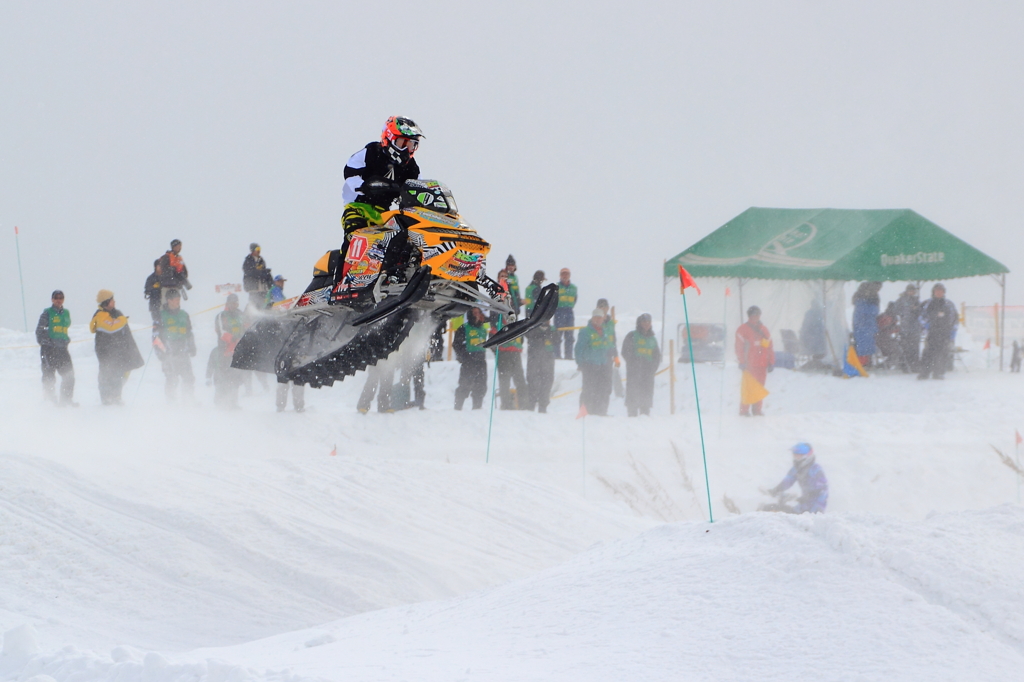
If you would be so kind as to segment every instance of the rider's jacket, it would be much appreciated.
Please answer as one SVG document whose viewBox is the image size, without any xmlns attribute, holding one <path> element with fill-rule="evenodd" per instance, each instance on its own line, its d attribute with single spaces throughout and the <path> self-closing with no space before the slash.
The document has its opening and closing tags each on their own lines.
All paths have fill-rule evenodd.
<svg viewBox="0 0 1024 682">
<path fill-rule="evenodd" d="M 386 207 L 397 197 L 397 193 L 368 196 L 360 192 L 364 180 L 383 179 L 395 181 L 400 184 L 409 179 L 418 179 L 420 171 L 415 159 L 411 158 L 406 164 L 397 165 L 381 147 L 380 142 L 371 142 L 350 157 L 344 170 L 346 180 L 343 190 L 343 200 L 346 204 L 357 202 Z"/>
</svg>

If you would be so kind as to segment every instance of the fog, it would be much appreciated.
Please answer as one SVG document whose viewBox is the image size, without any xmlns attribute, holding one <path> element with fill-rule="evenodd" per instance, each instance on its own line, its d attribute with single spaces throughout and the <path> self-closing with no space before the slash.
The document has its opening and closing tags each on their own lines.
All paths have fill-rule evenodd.
<svg viewBox="0 0 1024 682">
<path fill-rule="evenodd" d="M 1014 274 L 1024 263 L 1018 219 L 1024 173 L 1021 24 L 1024 10 L 1012 3 L 633 3 L 329 3 L 4 3 L 0 8 L 0 288 L 0 327 L 21 329 L 23 320 L 13 228 L 18 225 L 29 326 L 60 287 L 77 323 L 90 316 L 98 288 L 113 289 L 124 312 L 144 321 L 143 281 L 172 238 L 181 238 L 195 288 L 188 309 L 216 303 L 215 284 L 241 281 L 240 266 L 250 241 L 260 242 L 270 268 L 290 279 L 288 294 L 304 287 L 317 256 L 340 243 L 342 169 L 348 156 L 377 136 L 384 119 L 394 113 L 414 118 L 427 135 L 417 157 L 424 174 L 450 184 L 466 217 L 493 245 L 491 275 L 511 251 L 525 280 L 538 267 L 554 279 L 560 266 L 572 267 L 584 311 L 601 295 L 629 311 L 661 309 L 661 263 L 750 206 L 869 208 L 909 207 L 1002 261 Z M 949 296 L 957 302 L 993 303 L 999 292 L 987 277 L 953 283 Z M 1011 273 L 1007 301 L 1021 300 L 1024 282 Z"/>
</svg>

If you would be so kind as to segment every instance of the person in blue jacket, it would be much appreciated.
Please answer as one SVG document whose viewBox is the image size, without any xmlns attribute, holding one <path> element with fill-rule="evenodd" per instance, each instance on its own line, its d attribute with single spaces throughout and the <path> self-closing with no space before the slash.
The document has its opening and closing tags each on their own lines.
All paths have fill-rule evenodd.
<svg viewBox="0 0 1024 682">
<path fill-rule="evenodd" d="M 778 505 L 776 510 L 799 514 L 804 513 L 824 513 L 827 504 L 829 491 L 827 479 L 821 466 L 816 463 L 812 446 L 808 443 L 802 442 L 792 446 L 793 465 L 782 481 L 775 487 L 766 492 L 776 497 L 797 482 L 802 490 L 795 507 L 789 507 L 785 505 Z"/>
<path fill-rule="evenodd" d="M 882 282 L 862 282 L 855 293 L 852 300 L 854 306 L 853 319 L 853 332 L 855 349 L 862 365 L 866 367 L 871 364 L 871 357 L 877 352 L 876 343 L 876 337 L 878 330 L 877 318 L 880 311 L 880 302 L 879 293 L 882 286 Z"/>
</svg>

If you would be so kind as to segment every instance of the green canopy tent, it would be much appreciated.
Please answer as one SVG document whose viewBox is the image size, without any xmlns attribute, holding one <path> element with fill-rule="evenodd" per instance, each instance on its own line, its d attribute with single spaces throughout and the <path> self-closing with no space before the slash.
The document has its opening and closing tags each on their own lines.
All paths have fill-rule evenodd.
<svg viewBox="0 0 1024 682">
<path fill-rule="evenodd" d="M 737 278 L 741 284 L 748 279 L 781 280 L 862 281 L 900 281 L 921 282 L 987 275 L 993 276 L 1002 289 L 1002 304 L 1005 309 L 1006 267 L 912 210 L 782 209 L 752 207 L 665 263 L 663 272 L 666 282 L 677 277 L 680 264 L 694 277 Z M 1002 369 L 1002 344 L 1000 338 L 1000 365 Z"/>
</svg>

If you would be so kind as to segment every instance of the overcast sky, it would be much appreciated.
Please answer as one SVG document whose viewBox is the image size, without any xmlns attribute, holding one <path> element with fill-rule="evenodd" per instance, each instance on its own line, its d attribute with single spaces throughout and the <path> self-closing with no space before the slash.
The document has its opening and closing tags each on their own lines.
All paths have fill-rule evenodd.
<svg viewBox="0 0 1024 682">
<path fill-rule="evenodd" d="M 289 278 L 289 294 L 304 289 L 317 256 L 341 243 L 342 171 L 347 157 L 374 138 L 392 113 L 414 118 L 428 136 L 417 156 L 424 175 L 449 183 L 466 217 L 493 245 L 491 273 L 514 252 L 524 280 L 538 267 L 554 279 L 560 266 L 572 267 L 586 312 L 601 295 L 631 312 L 661 308 L 661 263 L 750 206 L 866 208 L 912 208 L 1010 267 L 1009 303 L 1024 301 L 1024 250 L 1022 246 L 1024 6 L 1019 3 L 947 3 L 469 2 L 369 3 L 249 2 L 5 2 L 0 12 L 0 327 L 22 328 L 13 227 L 19 225 L 30 326 L 59 286 L 77 323 L 89 319 L 99 287 L 113 289 L 124 312 L 145 323 L 142 283 L 171 238 L 181 238 L 195 288 L 189 308 L 213 304 L 216 283 L 237 282 L 249 241 L 258 241 L 272 270 Z M 981 280 L 950 285 L 952 299 L 991 304 L 998 290 Z"/>
</svg>

